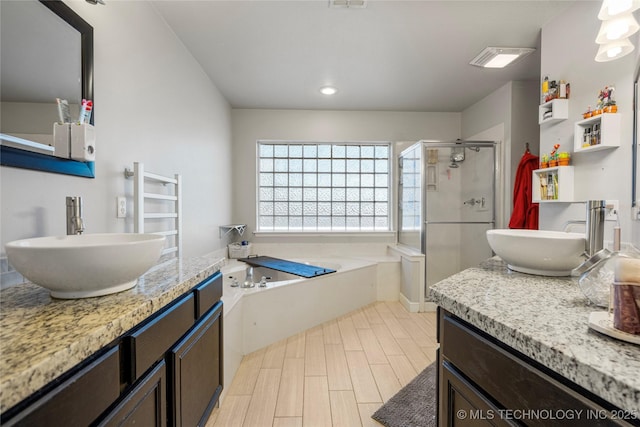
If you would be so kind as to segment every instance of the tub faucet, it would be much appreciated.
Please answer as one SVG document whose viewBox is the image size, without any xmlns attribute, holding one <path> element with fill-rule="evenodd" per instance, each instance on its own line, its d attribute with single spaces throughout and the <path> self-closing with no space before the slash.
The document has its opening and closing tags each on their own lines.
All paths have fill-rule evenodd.
<svg viewBox="0 0 640 427">
<path fill-rule="evenodd" d="M 79 235 L 83 233 L 84 229 L 84 225 L 82 217 L 82 198 L 78 196 L 66 196 L 66 213 L 67 235 Z"/>
<path fill-rule="evenodd" d="M 255 284 L 253 278 L 253 266 L 249 266 L 246 268 L 245 279 L 244 283 L 242 287 L 245 288 L 251 288 L 255 286 Z"/>
</svg>

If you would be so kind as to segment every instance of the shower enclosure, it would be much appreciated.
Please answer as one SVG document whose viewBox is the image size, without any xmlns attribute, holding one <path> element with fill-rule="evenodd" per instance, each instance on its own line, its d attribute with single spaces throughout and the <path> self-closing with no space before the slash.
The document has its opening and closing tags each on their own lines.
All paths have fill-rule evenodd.
<svg viewBox="0 0 640 427">
<path fill-rule="evenodd" d="M 399 157 L 398 221 L 399 243 L 421 251 L 425 256 L 424 293 L 420 292 L 423 298 L 428 295 L 428 287 L 451 275 L 473 266 L 493 255 L 486 238 L 486 230 L 495 228 L 497 155 L 496 143 L 484 141 L 465 141 L 443 142 L 420 141 L 403 151 Z M 415 295 L 404 295 L 415 302 L 419 297 Z"/>
</svg>

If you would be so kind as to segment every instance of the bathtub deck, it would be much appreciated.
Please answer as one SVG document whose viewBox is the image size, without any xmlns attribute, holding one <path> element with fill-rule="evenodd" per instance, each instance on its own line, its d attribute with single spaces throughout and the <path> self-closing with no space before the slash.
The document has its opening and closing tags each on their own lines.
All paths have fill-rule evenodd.
<svg viewBox="0 0 640 427">
<path fill-rule="evenodd" d="M 219 408 L 214 409 L 206 427 L 255 426 L 330 426 L 334 425 L 363 426 L 381 426 L 370 417 L 379 407 L 436 359 L 436 313 L 408 313 L 399 302 L 377 302 L 265 347 L 245 356 L 232 383 L 225 385 L 227 393 Z"/>
</svg>

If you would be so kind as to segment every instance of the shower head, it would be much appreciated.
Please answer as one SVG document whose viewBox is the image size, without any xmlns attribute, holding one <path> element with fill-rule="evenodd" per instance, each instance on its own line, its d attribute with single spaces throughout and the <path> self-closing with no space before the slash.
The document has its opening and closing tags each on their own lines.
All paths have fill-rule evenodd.
<svg viewBox="0 0 640 427">
<path fill-rule="evenodd" d="M 465 160 L 465 148 L 463 147 L 453 147 L 452 149 L 451 147 L 450 159 L 451 163 L 450 167 L 458 167 L 457 163 L 461 162 Z"/>
</svg>

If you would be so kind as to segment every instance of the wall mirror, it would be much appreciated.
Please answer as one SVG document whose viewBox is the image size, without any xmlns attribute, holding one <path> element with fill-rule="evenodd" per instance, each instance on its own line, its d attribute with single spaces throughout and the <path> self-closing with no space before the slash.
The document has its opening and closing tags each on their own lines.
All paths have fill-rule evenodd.
<svg viewBox="0 0 640 427">
<path fill-rule="evenodd" d="M 0 1 L 0 117 L 1 151 L 0 161 L 1 165 L 94 178 L 94 162 L 83 162 L 55 157 L 53 153 L 53 123 L 59 120 L 55 98 L 68 99 L 72 118 L 78 117 L 81 99 L 93 99 L 93 28 L 70 8 L 59 0 L 25 0 L 21 1 Z M 93 114 L 90 123 L 94 122 Z"/>
</svg>

